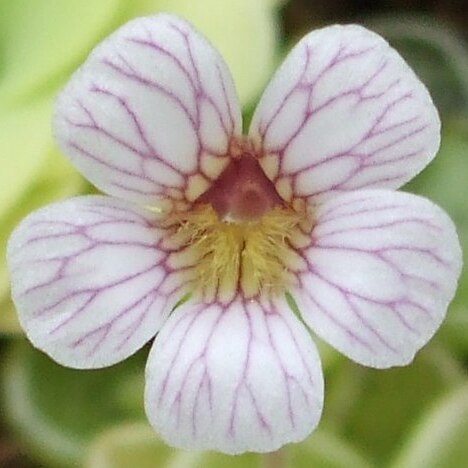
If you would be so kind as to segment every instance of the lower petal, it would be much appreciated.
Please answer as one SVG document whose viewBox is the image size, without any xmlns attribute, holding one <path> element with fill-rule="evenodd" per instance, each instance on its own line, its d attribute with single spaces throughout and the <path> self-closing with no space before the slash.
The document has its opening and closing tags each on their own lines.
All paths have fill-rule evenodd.
<svg viewBox="0 0 468 468">
<path fill-rule="evenodd" d="M 309 246 L 300 249 L 308 267 L 299 277 L 301 289 L 294 294 L 305 322 L 324 339 L 353 360 L 372 367 L 383 368 L 410 363 L 417 351 L 434 335 L 445 316 L 448 305 L 454 295 L 461 269 L 461 251 L 454 225 L 446 214 L 429 200 L 410 194 L 380 190 L 370 190 L 351 193 L 337 197 L 318 207 L 315 213 L 315 224 Z"/>
<path fill-rule="evenodd" d="M 279 303 L 262 303 L 237 299 L 225 306 L 217 303 L 207 304 L 185 304 L 175 311 L 156 338 L 147 365 L 146 411 L 153 426 L 169 444 L 186 449 L 206 450 L 211 449 L 231 454 L 237 454 L 247 451 L 266 452 L 275 450 L 287 443 L 302 440 L 314 429 L 320 418 L 323 402 L 323 380 L 319 358 L 310 336 L 283 300 Z"/>
<path fill-rule="evenodd" d="M 154 336 L 174 304 L 168 301 L 172 291 L 163 291 L 169 275 L 165 263 L 167 254 L 161 247 L 164 231 L 157 227 L 157 215 L 145 210 L 140 210 L 130 203 L 102 196 L 90 196 L 72 199 L 46 207 L 27 217 L 13 233 L 8 246 L 8 260 L 12 283 L 12 293 L 21 323 L 32 343 L 61 364 L 78 368 L 96 368 L 113 364 L 132 354 Z"/>
</svg>

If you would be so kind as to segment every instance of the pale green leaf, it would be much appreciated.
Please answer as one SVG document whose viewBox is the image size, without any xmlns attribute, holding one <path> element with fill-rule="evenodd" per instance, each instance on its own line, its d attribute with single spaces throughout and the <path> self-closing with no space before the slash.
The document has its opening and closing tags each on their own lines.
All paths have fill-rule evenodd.
<svg viewBox="0 0 468 468">
<path fill-rule="evenodd" d="M 83 468 L 162 468 L 166 466 L 169 459 L 174 456 L 176 452 L 158 439 L 155 433 L 147 423 L 141 422 L 136 423 L 124 424 L 112 428 L 104 432 L 95 439 L 88 451 Z"/>
<path fill-rule="evenodd" d="M 289 466 L 293 468 L 371 468 L 370 462 L 354 447 L 348 441 L 329 431 L 319 428 L 303 443 L 292 445 L 289 448 Z"/>
<path fill-rule="evenodd" d="M 164 468 L 249 468 L 261 468 L 261 455 L 250 453 L 234 456 L 230 456 L 213 452 L 201 452 L 195 453 L 185 452 L 178 452 L 178 454 L 169 461 Z"/>
<path fill-rule="evenodd" d="M 84 468 L 176 468 L 261 468 L 261 457 L 257 454 L 246 454 L 233 457 L 213 452 L 187 452 L 174 449 L 166 445 L 159 439 L 149 424 L 141 422 L 132 424 L 123 424 L 107 430 L 95 439 L 89 450 Z"/>
<path fill-rule="evenodd" d="M 258 454 L 250 453 L 237 456 L 229 456 L 213 452 L 191 452 L 179 451 L 166 446 L 157 436 L 148 424 L 142 422 L 133 424 L 122 424 L 106 431 L 96 438 L 88 453 L 85 468 L 151 468 L 155 467 L 162 468 L 254 468 L 282 466 L 289 468 L 367 468 L 371 466 L 349 443 L 328 432 L 320 430 L 314 432 L 308 440 L 302 443 L 285 446 L 278 452 L 267 454 Z"/>
<path fill-rule="evenodd" d="M 1 189 L 0 196 L 0 220 L 13 207 L 28 188 L 45 162 L 47 151 L 51 144 L 50 127 L 51 99 L 43 99 L 32 104 L 7 112 L 3 112 L 0 116 L 2 123 L 0 127 L 0 152 L 1 156 L 0 185 Z"/>
<path fill-rule="evenodd" d="M 455 389 L 439 401 L 430 411 L 426 413 L 408 439 L 400 453 L 390 467 L 395 468 L 453 468 L 465 466 L 468 459 L 468 383 Z"/>
<path fill-rule="evenodd" d="M 442 348 L 433 345 L 420 353 L 410 366 L 385 370 L 369 369 L 350 363 L 328 376 L 327 395 L 324 415 L 321 422 L 323 428 L 331 428 L 351 443 L 357 446 L 376 461 L 384 464 L 405 439 L 414 421 L 422 415 L 432 403 L 454 385 L 463 381 L 464 373 L 455 359 Z"/>
<path fill-rule="evenodd" d="M 5 335 L 9 335 L 22 334 L 22 330 L 17 317 L 16 310 L 9 296 L 8 290 L 7 289 L 1 301 L 0 299 L 0 334 Z M 0 281 L 7 283 L 7 278 L 3 278 L 3 275 L 0 274 Z"/>
<path fill-rule="evenodd" d="M 70 66 L 77 66 L 97 40 L 110 31 L 121 4 L 121 0 L 96 0 L 91 2 L 79 0 L 14 0 L 0 2 L 0 44 L 2 55 L 2 67 L 0 77 L 0 103 L 10 102 L 21 97 L 41 90 L 50 86 L 50 81 L 56 79 L 57 74 L 66 72 Z"/>
</svg>

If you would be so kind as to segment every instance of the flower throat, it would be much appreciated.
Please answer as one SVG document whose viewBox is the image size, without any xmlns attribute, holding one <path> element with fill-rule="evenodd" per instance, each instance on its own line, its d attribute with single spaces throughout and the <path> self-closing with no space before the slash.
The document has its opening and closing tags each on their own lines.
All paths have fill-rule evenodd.
<svg viewBox="0 0 468 468">
<path fill-rule="evenodd" d="M 303 216 L 286 205 L 275 189 L 274 185 L 265 175 L 256 158 L 247 151 L 234 158 L 209 189 L 197 199 L 191 210 L 171 215 L 169 221 L 176 227 L 175 236 L 176 244 L 184 247 L 184 252 L 189 254 L 194 266 L 190 273 L 194 291 L 202 294 L 204 300 L 230 300 L 240 291 L 244 297 L 249 298 L 265 293 L 279 293 L 285 290 L 291 281 L 290 267 L 294 253 L 290 246 L 292 237 L 298 233 L 298 225 L 303 220 Z"/>
</svg>

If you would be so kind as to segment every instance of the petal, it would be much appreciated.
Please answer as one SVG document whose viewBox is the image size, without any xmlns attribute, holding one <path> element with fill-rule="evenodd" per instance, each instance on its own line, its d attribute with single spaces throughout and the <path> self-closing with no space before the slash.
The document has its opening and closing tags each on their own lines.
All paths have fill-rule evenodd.
<svg viewBox="0 0 468 468">
<path fill-rule="evenodd" d="M 175 311 L 156 338 L 147 365 L 146 411 L 153 426 L 169 444 L 186 449 L 212 449 L 235 455 L 247 451 L 265 452 L 275 450 L 286 443 L 303 440 L 314 428 L 320 418 L 323 401 L 323 380 L 319 358 L 309 334 L 288 307 L 283 299 L 281 303 L 261 303 L 238 299 L 224 306 L 218 303 L 206 304 L 186 304 Z"/>
<path fill-rule="evenodd" d="M 94 50 L 87 61 L 75 75 L 57 100 L 54 124 L 55 134 L 60 146 L 89 180 L 105 192 L 128 200 L 154 204 L 159 199 L 191 201 L 200 195 L 220 173 L 228 161 L 226 155 L 231 139 L 241 133 L 241 115 L 235 90 L 229 73 L 221 57 L 206 40 L 187 23 L 173 16 L 163 14 L 131 21 L 118 30 Z"/>
<path fill-rule="evenodd" d="M 262 98 L 253 118 L 249 133 L 263 156 L 261 163 L 266 173 L 275 183 L 280 194 L 288 200 L 296 196 L 319 200 L 334 194 L 360 188 L 396 188 L 412 178 L 434 157 L 440 143 L 440 123 L 437 112 L 426 89 L 401 57 L 379 36 L 358 25 L 329 27 L 310 33 L 294 48 L 273 79 Z"/>
<path fill-rule="evenodd" d="M 301 288 L 296 297 L 305 322 L 324 339 L 353 360 L 373 367 L 382 368 L 409 363 L 420 348 L 430 339 L 442 322 L 448 305 L 454 295 L 461 268 L 461 251 L 454 225 L 443 211 L 427 199 L 404 193 L 381 190 L 368 190 L 341 195 L 323 204 L 315 212 L 315 224 L 309 246 L 302 249 L 302 254 L 307 263 L 307 269 L 299 277 Z"/>
<path fill-rule="evenodd" d="M 146 0 L 147 5 L 146 10 L 154 12 L 156 8 L 161 11 L 170 11 L 188 19 L 216 45 L 230 68 L 239 93 L 240 100 L 243 105 L 252 105 L 252 101 L 258 99 L 260 93 L 264 88 L 277 62 L 279 39 L 279 29 L 278 0 L 238 0 L 234 1 L 204 0 Z"/>
<path fill-rule="evenodd" d="M 169 276 L 165 263 L 167 255 L 160 246 L 164 232 L 156 227 L 156 216 L 148 211 L 138 210 L 129 203 L 102 196 L 90 196 L 72 199 L 46 207 L 32 214 L 23 221 L 10 238 L 7 257 L 12 281 L 12 293 L 22 325 L 33 344 L 64 365 L 79 368 L 92 368 L 110 365 L 129 356 L 155 335 L 173 304 L 168 304 L 168 293 L 162 291 Z"/>
</svg>

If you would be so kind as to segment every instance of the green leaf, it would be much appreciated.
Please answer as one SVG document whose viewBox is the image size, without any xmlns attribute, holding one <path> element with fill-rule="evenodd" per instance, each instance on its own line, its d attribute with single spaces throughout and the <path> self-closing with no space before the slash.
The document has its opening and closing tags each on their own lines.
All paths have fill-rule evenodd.
<svg viewBox="0 0 468 468">
<path fill-rule="evenodd" d="M 86 460 L 84 464 L 84 468 L 152 468 L 157 467 L 162 468 L 167 465 L 168 460 L 175 455 L 175 451 L 158 439 L 155 433 L 147 423 L 141 422 L 136 423 L 122 424 L 111 428 L 105 431 L 94 440 L 86 456 Z"/>
<path fill-rule="evenodd" d="M 0 334 L 5 335 L 13 335 L 22 334 L 23 332 L 18 320 L 15 307 L 9 296 L 9 292 L 5 292 L 2 300 L 0 300 Z M 0 278 L 0 281 L 7 283 L 7 277 L 3 278 Z"/>
<path fill-rule="evenodd" d="M 426 413 L 405 443 L 402 450 L 390 467 L 395 468 L 450 468 L 466 466 L 466 462 L 468 458 L 468 384 L 466 383 L 462 386 L 455 389 L 443 398 Z"/>
<path fill-rule="evenodd" d="M 103 370 L 73 370 L 57 365 L 43 354 L 33 349 L 29 343 L 19 342 L 12 345 L 3 369 L 3 413 L 16 432 L 33 456 L 45 462 L 62 467 L 80 465 L 89 443 L 99 432 L 119 422 L 143 418 L 143 371 L 146 352 L 142 352 L 118 365 Z M 122 406 L 121 388 L 129 388 L 126 383 L 129 379 L 140 393 L 140 401 L 137 407 Z"/>
<path fill-rule="evenodd" d="M 151 427 L 145 422 L 133 424 L 123 424 L 110 429 L 102 434 L 94 440 L 87 457 L 85 468 L 176 468 L 240 468 L 247 467 L 251 468 L 260 467 L 261 456 L 255 454 L 247 454 L 234 457 L 212 452 L 182 452 L 165 445 L 157 436 Z"/>
<path fill-rule="evenodd" d="M 369 468 L 372 466 L 368 460 L 354 447 L 346 440 L 331 432 L 324 429 L 318 428 L 305 442 L 289 446 L 289 467 L 294 468 Z"/>
<path fill-rule="evenodd" d="M 368 22 L 369 26 L 384 36 L 404 57 L 429 89 L 440 112 L 445 115 L 458 114 L 468 114 L 468 50 L 463 38 L 459 36 L 451 29 L 442 25 L 438 20 L 425 16 L 413 16 L 391 15 Z"/>
<path fill-rule="evenodd" d="M 260 468 L 261 458 L 260 454 L 249 453 L 236 456 L 229 456 L 213 452 L 191 453 L 183 453 L 179 452 L 178 456 L 171 460 L 171 463 L 167 464 L 166 468 L 243 468 L 247 467 L 252 468 Z"/>
<path fill-rule="evenodd" d="M 97 40 L 110 30 L 119 11 L 120 0 L 97 0 L 90 2 L 79 0 L 58 1 L 54 0 L 16 0 L 0 2 L 0 44 L 2 68 L 0 78 L 0 103 L 10 103 L 24 96 L 39 92 L 56 80 L 58 75 L 63 74 L 72 66 L 77 66 Z"/>
<path fill-rule="evenodd" d="M 412 364 L 406 367 L 383 370 L 369 369 L 350 363 L 329 376 L 327 397 L 324 416 L 321 423 L 323 428 L 332 428 L 349 442 L 354 444 L 381 466 L 403 442 L 414 421 L 424 413 L 433 401 L 453 386 L 463 381 L 464 374 L 457 361 L 444 350 L 433 345 L 420 353 Z"/>
<path fill-rule="evenodd" d="M 451 119 L 444 122 L 441 140 L 441 147 L 436 157 L 427 168 L 407 185 L 405 189 L 428 197 L 446 209 L 451 215 L 459 226 L 468 227 L 468 220 L 466 216 L 466 195 L 468 195 L 468 188 L 466 176 L 468 172 L 468 119 L 461 119 L 457 120 Z"/>
<path fill-rule="evenodd" d="M 156 466 L 160 468 L 252 468 L 266 466 L 282 466 L 280 462 L 291 468 L 308 468 L 312 466 L 318 468 L 369 468 L 372 466 L 347 442 L 340 439 L 335 435 L 322 430 L 316 431 L 306 442 L 286 446 L 278 452 L 263 455 L 250 453 L 237 456 L 229 456 L 213 452 L 183 452 L 166 446 L 157 436 L 148 424 L 142 423 L 122 424 L 106 431 L 95 439 L 88 453 L 85 468 L 152 468 Z"/>
<path fill-rule="evenodd" d="M 0 220 L 12 208 L 27 189 L 43 166 L 47 155 L 47 151 L 51 145 L 50 126 L 51 100 L 45 98 L 12 111 L 0 113 L 2 123 L 0 127 L 0 151 L 1 157 L 0 185 L 2 189 L 2 195 L 0 199 Z"/>
</svg>

